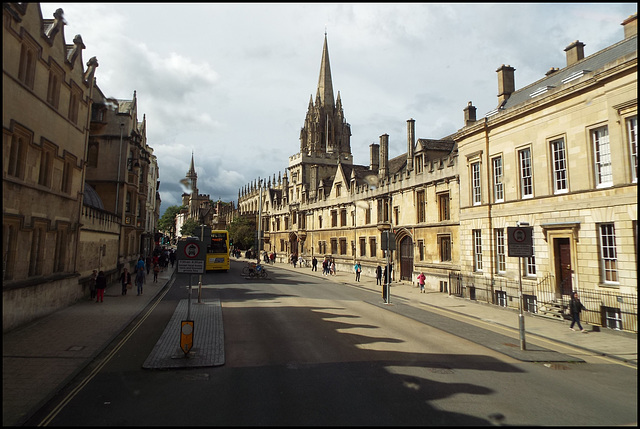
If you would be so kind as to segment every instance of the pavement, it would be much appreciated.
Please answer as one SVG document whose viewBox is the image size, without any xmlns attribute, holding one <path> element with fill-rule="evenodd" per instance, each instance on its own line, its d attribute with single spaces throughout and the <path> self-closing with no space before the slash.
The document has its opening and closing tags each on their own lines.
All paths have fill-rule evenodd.
<svg viewBox="0 0 640 429">
<path fill-rule="evenodd" d="M 124 329 L 140 315 L 147 305 L 167 290 L 175 278 L 173 268 L 159 273 L 158 283 L 147 282 L 142 297 L 130 292 L 125 296 L 120 295 L 120 285 L 108 285 L 103 304 L 87 299 L 3 335 L 3 426 L 22 426 L 115 340 Z M 289 270 L 373 292 L 366 301 L 373 305 L 398 313 L 475 342 L 525 362 L 584 362 L 579 356 L 592 355 L 605 357 L 637 367 L 637 334 L 584 325 L 587 334 L 569 330 L 569 322 L 524 313 L 525 336 L 520 338 L 520 319 L 517 310 L 465 299 L 434 291 L 420 292 L 416 286 L 408 282 L 393 282 L 388 303 L 382 301 L 381 286 L 375 285 L 375 279 L 362 276 L 360 282 L 356 282 L 354 273 L 338 272 L 333 276 L 322 276 L 322 272 L 281 263 L 266 266 L 268 271 Z M 215 299 L 198 302 L 195 295 L 190 302 L 186 299 L 180 301 L 171 320 L 143 365 L 146 370 L 224 365 L 224 331 L 220 301 Z M 178 322 L 188 317 L 195 322 L 193 342 L 183 350 L 176 327 Z M 571 356 L 541 346 L 550 344 L 548 340 L 564 344 L 572 350 Z M 235 261 L 248 262 L 243 258 L 231 258 Z M 247 281 L 258 282 L 270 281 L 253 279 Z"/>
</svg>

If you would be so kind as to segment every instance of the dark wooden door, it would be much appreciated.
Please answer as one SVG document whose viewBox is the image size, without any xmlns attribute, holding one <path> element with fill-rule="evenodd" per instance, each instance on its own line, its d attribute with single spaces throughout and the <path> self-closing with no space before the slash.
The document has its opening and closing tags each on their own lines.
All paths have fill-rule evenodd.
<svg viewBox="0 0 640 429">
<path fill-rule="evenodd" d="M 570 242 L 568 238 L 558 238 L 554 240 L 554 248 L 556 264 L 556 268 L 557 290 L 563 295 L 570 295 L 572 288 L 572 280 L 571 276 L 572 272 L 571 259 Z"/>
<path fill-rule="evenodd" d="M 399 257 L 400 261 L 400 279 L 412 281 L 413 265 L 413 242 L 409 236 L 405 236 L 401 241 L 400 246 L 400 253 Z"/>
</svg>

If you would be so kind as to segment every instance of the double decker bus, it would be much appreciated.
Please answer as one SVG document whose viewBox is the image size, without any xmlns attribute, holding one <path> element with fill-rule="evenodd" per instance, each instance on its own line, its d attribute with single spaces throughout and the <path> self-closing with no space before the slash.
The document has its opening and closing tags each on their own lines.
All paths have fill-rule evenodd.
<svg viewBox="0 0 640 429">
<path fill-rule="evenodd" d="M 221 270 L 226 271 L 230 269 L 229 250 L 229 235 L 227 230 L 211 230 L 211 240 L 207 245 L 207 249 L 205 267 L 205 271 L 216 270 Z"/>
</svg>

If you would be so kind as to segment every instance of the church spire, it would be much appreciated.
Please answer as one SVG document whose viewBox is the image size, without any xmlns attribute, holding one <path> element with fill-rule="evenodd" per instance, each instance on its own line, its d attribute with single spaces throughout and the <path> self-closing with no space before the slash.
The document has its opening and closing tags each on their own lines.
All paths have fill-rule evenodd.
<svg viewBox="0 0 640 429">
<path fill-rule="evenodd" d="M 318 85 L 318 91 L 323 106 L 327 108 L 334 108 L 334 100 L 332 82 L 331 73 L 328 50 L 326 29 L 325 34 L 320 73 Z"/>
</svg>

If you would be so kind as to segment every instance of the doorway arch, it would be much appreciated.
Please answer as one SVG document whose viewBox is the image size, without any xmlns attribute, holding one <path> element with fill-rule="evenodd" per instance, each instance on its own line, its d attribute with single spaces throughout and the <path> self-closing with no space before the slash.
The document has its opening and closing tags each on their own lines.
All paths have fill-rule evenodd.
<svg viewBox="0 0 640 429">
<path fill-rule="evenodd" d="M 406 234 L 405 236 L 400 239 L 399 253 L 398 257 L 400 266 L 400 280 L 405 280 L 412 281 L 413 269 L 414 256 L 413 249 L 413 241 L 410 235 Z"/>
</svg>

